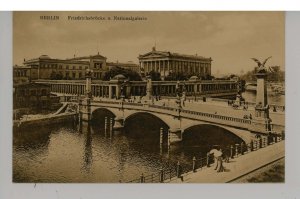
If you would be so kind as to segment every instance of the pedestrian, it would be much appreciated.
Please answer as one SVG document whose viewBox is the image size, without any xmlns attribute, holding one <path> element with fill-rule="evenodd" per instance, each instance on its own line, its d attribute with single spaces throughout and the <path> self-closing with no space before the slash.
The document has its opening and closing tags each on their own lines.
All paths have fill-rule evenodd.
<svg viewBox="0 0 300 199">
<path fill-rule="evenodd" d="M 250 112 L 249 119 L 252 120 L 252 114 Z"/>
<path fill-rule="evenodd" d="M 223 172 L 224 171 L 223 160 L 222 161 L 223 157 L 222 159 L 223 152 L 222 154 L 222 149 L 218 150 L 220 151 L 221 155 L 217 157 L 217 163 L 218 169 L 217 167 L 217 172 Z"/>
<path fill-rule="evenodd" d="M 230 154 L 229 156 L 230 152 L 229 153 L 230 150 L 228 145 L 225 149 L 223 154 L 224 162 L 229 163 L 229 158 Z"/>
</svg>

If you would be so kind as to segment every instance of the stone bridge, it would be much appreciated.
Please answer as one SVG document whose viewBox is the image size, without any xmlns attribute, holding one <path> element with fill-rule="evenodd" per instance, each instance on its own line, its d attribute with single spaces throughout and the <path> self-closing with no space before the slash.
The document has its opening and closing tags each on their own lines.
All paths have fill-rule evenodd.
<svg viewBox="0 0 300 199">
<path fill-rule="evenodd" d="M 228 115 L 221 115 L 189 110 L 177 107 L 171 107 L 146 103 L 133 103 L 121 101 L 105 101 L 101 100 L 95 101 L 91 100 L 89 103 L 81 105 L 80 111 L 82 120 L 91 121 L 93 114 L 97 109 L 105 109 L 111 112 L 115 116 L 113 129 L 119 129 L 123 128 L 128 118 L 140 113 L 145 113 L 150 114 L 163 122 L 168 126 L 168 130 L 170 137 L 170 141 L 173 142 L 181 141 L 186 130 L 192 127 L 202 125 L 210 125 L 222 128 L 241 138 L 244 142 L 249 143 L 256 135 L 267 136 L 277 136 L 284 130 L 284 126 L 272 124 L 272 131 L 266 131 L 266 127 L 263 125 L 259 125 L 251 120 L 247 119 L 235 118 Z"/>
</svg>

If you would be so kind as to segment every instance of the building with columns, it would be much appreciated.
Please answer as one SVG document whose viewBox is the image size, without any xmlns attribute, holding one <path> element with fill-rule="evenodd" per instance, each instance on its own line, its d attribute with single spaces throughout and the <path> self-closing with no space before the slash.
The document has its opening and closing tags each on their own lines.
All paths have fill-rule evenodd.
<svg viewBox="0 0 300 199">
<path fill-rule="evenodd" d="M 187 81 L 176 82 L 178 81 L 152 81 L 151 95 L 155 96 L 176 97 L 177 95 L 176 91 L 178 86 L 181 91 L 185 90 L 186 95 L 193 98 L 197 96 L 215 97 L 228 98 L 234 99 L 238 91 L 237 85 L 238 83 L 237 81 L 229 80 L 217 80 L 213 81 L 209 80 L 201 80 L 193 78 Z M 97 97 L 101 97 L 113 99 L 119 99 L 123 93 L 125 98 L 129 98 L 131 96 L 147 96 L 147 81 L 130 81 L 122 75 L 117 75 L 109 81 L 96 80 L 92 80 L 91 85 L 91 92 L 92 96 Z M 60 93 L 71 96 L 84 95 L 86 88 L 86 81 L 82 80 L 37 80 L 34 82 L 50 85 L 51 92 L 56 93 Z"/>
<path fill-rule="evenodd" d="M 139 65 L 131 61 L 125 62 L 120 62 L 116 61 L 118 62 L 107 62 L 107 66 L 109 67 L 109 70 L 115 67 L 117 67 L 130 70 L 134 71 L 138 73 L 140 73 L 140 70 Z"/>
<path fill-rule="evenodd" d="M 85 72 L 87 68 L 93 70 L 93 79 L 99 79 L 104 76 L 104 73 L 109 70 L 106 64 L 106 60 L 107 58 L 103 56 L 99 54 L 88 56 L 76 57 L 68 59 L 61 59 L 51 58 L 47 55 L 41 55 L 40 57 L 28 60 L 24 60 L 24 65 L 31 68 L 31 80 L 40 79 L 75 79 L 73 80 L 80 79 L 85 79 Z"/>
<path fill-rule="evenodd" d="M 141 55 L 138 57 L 140 65 L 141 71 L 143 71 L 146 76 L 149 72 L 154 71 L 160 73 L 162 78 L 166 77 L 172 73 L 183 73 L 190 76 L 195 75 L 200 77 L 203 76 L 211 75 L 211 65 L 212 59 L 196 55 L 186 55 L 177 53 L 173 53 L 168 51 L 157 51 L 155 47 L 153 47 L 151 52 Z"/>
</svg>

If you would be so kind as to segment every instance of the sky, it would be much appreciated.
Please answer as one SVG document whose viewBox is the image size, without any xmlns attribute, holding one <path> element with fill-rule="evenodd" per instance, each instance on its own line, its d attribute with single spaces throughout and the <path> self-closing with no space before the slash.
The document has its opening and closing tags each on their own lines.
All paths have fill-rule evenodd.
<svg viewBox="0 0 300 199">
<path fill-rule="evenodd" d="M 212 67 L 212 74 L 216 76 L 229 73 L 239 74 L 253 69 L 257 65 L 250 58 L 254 57 L 260 60 L 273 56 L 266 65 L 278 65 L 284 70 L 285 56 L 285 19 L 284 12 L 14 12 L 13 19 L 13 64 L 22 65 L 24 59 L 36 58 L 43 54 L 48 55 L 52 58 L 62 59 L 81 56 L 100 54 L 107 57 L 107 61 L 115 61 L 124 62 L 131 61 L 138 63 L 138 55 L 148 53 L 155 45 L 157 50 L 209 57 L 213 58 Z M 69 20 L 68 16 L 72 17 L 81 16 L 95 16 L 105 18 L 105 20 Z M 146 20 L 113 20 L 114 16 L 130 16 L 143 18 Z M 59 16 L 59 20 L 41 20 L 40 16 Z"/>
</svg>

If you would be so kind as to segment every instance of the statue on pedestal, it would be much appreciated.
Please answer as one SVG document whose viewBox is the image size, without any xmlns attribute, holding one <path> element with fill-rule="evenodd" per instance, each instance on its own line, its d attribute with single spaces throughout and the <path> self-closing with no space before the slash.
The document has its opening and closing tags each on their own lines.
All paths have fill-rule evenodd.
<svg viewBox="0 0 300 199">
<path fill-rule="evenodd" d="M 266 73 L 267 71 L 266 67 L 265 66 L 265 65 L 269 58 L 270 59 L 272 56 L 269 57 L 264 60 L 265 61 L 261 63 L 258 59 L 254 58 L 250 58 L 253 60 L 257 63 L 258 66 L 257 73 Z"/>
</svg>

